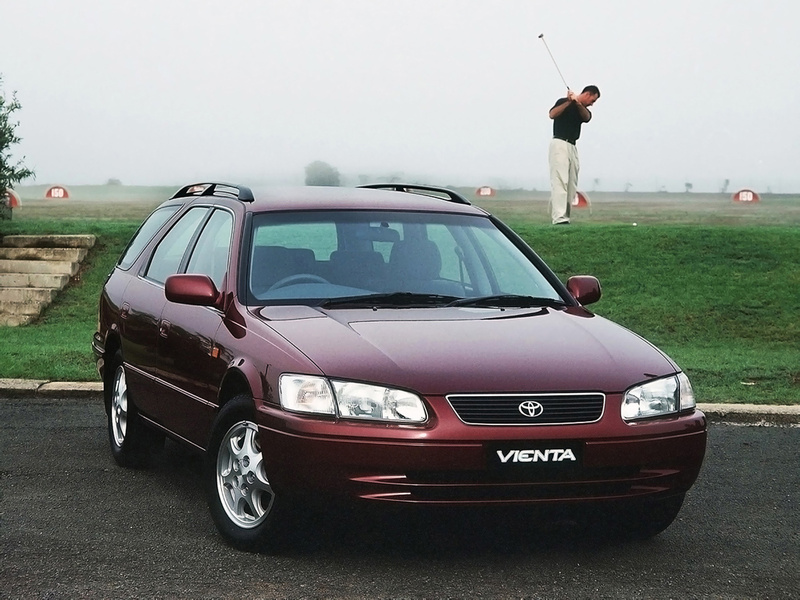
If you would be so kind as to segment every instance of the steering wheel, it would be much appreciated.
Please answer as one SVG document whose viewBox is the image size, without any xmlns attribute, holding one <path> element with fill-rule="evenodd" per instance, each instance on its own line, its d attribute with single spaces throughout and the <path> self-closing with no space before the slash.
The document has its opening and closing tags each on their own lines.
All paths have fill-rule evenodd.
<svg viewBox="0 0 800 600">
<path fill-rule="evenodd" d="M 329 281 L 319 276 L 312 274 L 304 274 L 296 274 L 285 277 L 277 281 L 268 288 L 268 292 L 274 290 L 291 285 L 302 283 L 318 283 L 329 284 Z"/>
</svg>

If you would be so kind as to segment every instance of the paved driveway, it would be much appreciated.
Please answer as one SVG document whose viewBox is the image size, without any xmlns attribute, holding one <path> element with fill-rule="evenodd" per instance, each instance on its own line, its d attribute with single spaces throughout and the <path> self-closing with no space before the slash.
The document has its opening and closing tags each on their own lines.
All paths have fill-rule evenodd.
<svg viewBox="0 0 800 600">
<path fill-rule="evenodd" d="M 566 524 L 523 523 L 515 516 L 472 511 L 440 521 L 432 514 L 373 515 L 333 510 L 305 530 L 306 548 L 280 557 L 239 553 L 222 544 L 208 516 L 199 483 L 200 460 L 170 443 L 150 471 L 127 471 L 114 465 L 108 450 L 102 408 L 92 399 L 51 400 L 0 399 L 0 598 L 453 598 L 796 598 L 800 587 L 800 428 L 712 425 L 706 465 L 677 522 L 650 542 L 622 544 L 607 540 L 587 540 Z"/>
</svg>

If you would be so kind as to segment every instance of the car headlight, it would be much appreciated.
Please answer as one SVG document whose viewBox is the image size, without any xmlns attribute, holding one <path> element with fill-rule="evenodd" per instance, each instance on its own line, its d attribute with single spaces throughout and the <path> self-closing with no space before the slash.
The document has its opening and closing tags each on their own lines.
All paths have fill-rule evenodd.
<svg viewBox="0 0 800 600">
<path fill-rule="evenodd" d="M 280 377 L 280 401 L 282 406 L 288 410 L 318 414 L 337 415 L 343 418 L 349 418 L 408 423 L 421 423 L 427 421 L 427 414 L 424 404 L 419 396 L 403 390 L 354 382 L 331 380 L 321 377 L 303 375 L 285 374 Z"/>
<path fill-rule="evenodd" d="M 696 403 L 692 387 L 686 375 L 682 372 L 676 375 L 649 382 L 629 389 L 624 396 L 622 406 L 622 419 L 628 421 L 666 415 L 694 408 Z"/>
<path fill-rule="evenodd" d="M 281 405 L 288 410 L 311 413 L 335 415 L 335 410 L 332 389 L 327 379 L 316 377 L 301 375 L 284 374 L 280 378 L 279 384 L 280 392 L 279 391 Z"/>
</svg>

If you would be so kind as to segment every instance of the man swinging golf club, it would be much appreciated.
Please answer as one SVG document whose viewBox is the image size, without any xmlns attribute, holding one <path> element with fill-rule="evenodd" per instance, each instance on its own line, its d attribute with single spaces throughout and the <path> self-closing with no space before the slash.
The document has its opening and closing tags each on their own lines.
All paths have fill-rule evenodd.
<svg viewBox="0 0 800 600">
<path fill-rule="evenodd" d="M 549 148 L 549 159 L 551 190 L 550 205 L 552 224 L 569 224 L 571 203 L 577 192 L 579 166 L 579 159 L 576 143 L 580 136 L 581 125 L 591 120 L 592 115 L 588 108 L 592 106 L 601 95 L 597 86 L 588 85 L 578 94 L 568 88 L 566 97 L 558 99 L 549 112 L 549 116 L 553 121 L 553 136 Z"/>
<path fill-rule="evenodd" d="M 591 120 L 592 116 L 588 108 L 593 105 L 600 96 L 599 87 L 592 85 L 586 86 L 580 94 L 576 94 L 568 86 L 544 38 L 544 33 L 538 36 L 542 41 L 567 90 L 567 96 L 558 100 L 548 113 L 553 122 L 553 136 L 549 149 L 549 158 L 551 189 L 550 208 L 552 224 L 569 224 L 571 203 L 577 192 L 579 161 L 576 143 L 579 138 L 582 124 Z"/>
</svg>

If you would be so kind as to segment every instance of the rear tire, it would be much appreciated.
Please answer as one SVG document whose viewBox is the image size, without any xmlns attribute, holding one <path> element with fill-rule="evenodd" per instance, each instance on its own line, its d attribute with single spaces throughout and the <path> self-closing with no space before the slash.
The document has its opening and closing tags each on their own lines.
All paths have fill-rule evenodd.
<svg viewBox="0 0 800 600">
<path fill-rule="evenodd" d="M 129 468 L 139 468 L 147 465 L 153 452 L 163 445 L 164 436 L 145 426 L 140 419 L 135 405 L 130 397 L 125 369 L 119 351 L 112 362 L 112 370 L 105 382 L 108 433 L 111 451 L 116 462 L 121 466 Z"/>
<path fill-rule="evenodd" d="M 211 516 L 219 532 L 231 546 L 244 551 L 274 550 L 282 548 L 286 543 L 291 526 L 292 517 L 288 501 L 273 488 L 266 473 L 266 461 L 270 459 L 261 449 L 258 433 L 258 428 L 253 419 L 253 400 L 248 394 L 242 394 L 231 399 L 221 410 L 214 424 L 204 469 L 204 484 Z"/>
</svg>

